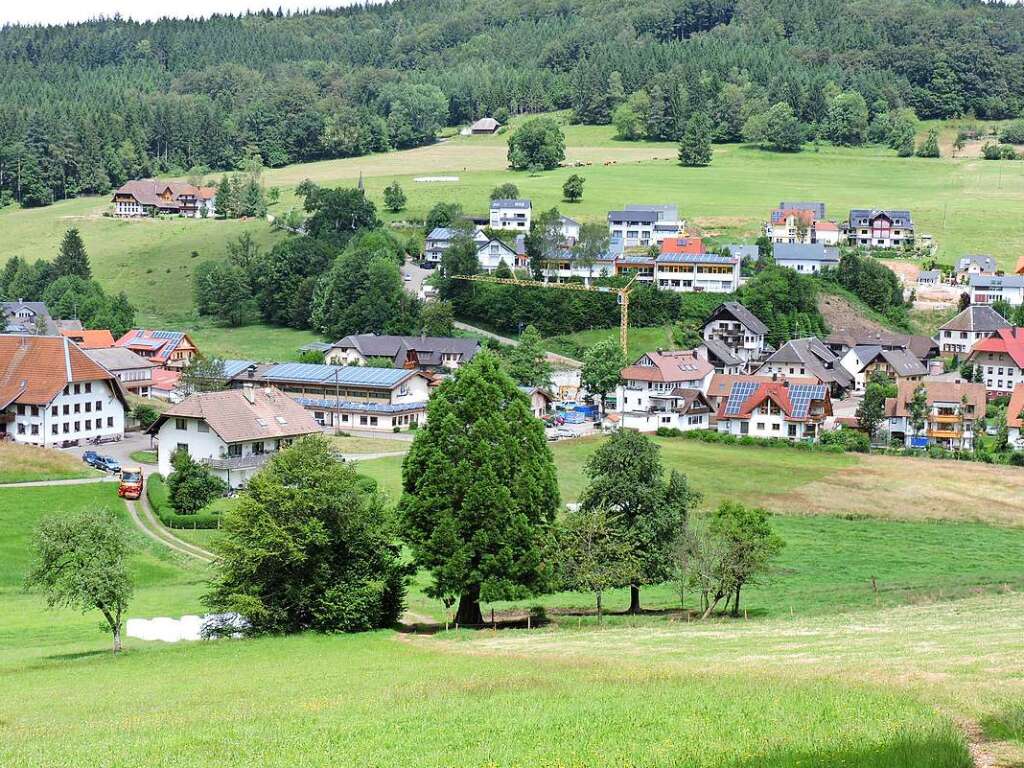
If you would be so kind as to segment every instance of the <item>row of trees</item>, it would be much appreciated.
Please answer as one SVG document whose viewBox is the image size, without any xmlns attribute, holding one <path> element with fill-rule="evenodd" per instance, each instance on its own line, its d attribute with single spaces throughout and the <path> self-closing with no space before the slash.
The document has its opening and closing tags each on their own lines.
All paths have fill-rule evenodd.
<svg viewBox="0 0 1024 768">
<path fill-rule="evenodd" d="M 17 256 L 10 257 L 0 272 L 0 299 L 12 300 L 44 301 L 53 318 L 78 319 L 86 329 L 109 329 L 116 338 L 133 327 L 135 320 L 135 309 L 124 292 L 109 296 L 92 276 L 91 268 L 86 250 L 79 231 L 73 227 L 65 233 L 53 262 L 41 260 L 29 262 Z M 37 332 L 44 333 L 47 329 L 38 327 Z"/>
<path fill-rule="evenodd" d="M 615 123 L 622 137 L 679 141 L 695 113 L 705 115 L 715 141 L 751 140 L 784 149 L 809 136 L 850 144 L 862 141 L 882 115 L 911 109 L 924 120 L 971 115 L 986 119 L 1018 118 L 1024 105 L 1024 10 L 1010 3 L 865 2 L 694 0 L 649 4 L 569 1 L 556 13 L 541 2 L 510 10 L 498 0 L 444 1 L 429 6 L 393 4 L 293 15 L 266 14 L 138 23 L 118 18 L 61 27 L 8 27 L 0 31 L 0 188 L 27 206 L 84 193 L 106 191 L 128 179 L 199 167 L 229 169 L 256 155 L 269 167 L 426 144 L 446 125 L 462 125 L 478 117 L 569 109 L 581 123 Z"/>
<path fill-rule="evenodd" d="M 396 511 L 389 508 L 373 482 L 359 476 L 351 463 L 337 461 L 326 437 L 306 437 L 279 453 L 251 481 L 238 506 L 226 515 L 211 587 L 203 600 L 213 612 L 241 614 L 252 634 L 304 631 L 359 631 L 395 625 L 401 615 L 407 578 L 418 568 L 430 575 L 427 593 L 456 608 L 455 621 L 463 625 L 483 625 L 480 601 L 526 598 L 559 588 L 595 593 L 599 617 L 604 590 L 629 586 L 631 612 L 641 611 L 640 588 L 676 577 L 699 592 L 704 617 L 723 604 L 738 614 L 742 589 L 766 576 L 782 545 L 765 512 L 727 503 L 705 517 L 694 514 L 700 497 L 674 469 L 666 479 L 657 444 L 637 433 L 623 430 L 601 445 L 583 467 L 588 482 L 577 509 L 560 520 L 557 475 L 541 422 L 531 415 L 529 403 L 495 357 L 485 351 L 440 386 L 428 406 L 428 422 L 419 432 L 403 464 L 403 493 Z M 121 625 L 134 586 L 127 564 L 130 551 L 123 526 L 109 515 L 46 518 L 35 535 L 37 558 L 26 584 L 43 592 L 49 605 L 101 610 L 119 651 Z M 177 454 L 170 490 L 185 510 L 216 491 L 185 454 Z M 413 555 L 409 563 L 400 555 L 403 542 Z M 238 631 L 236 622 L 210 631 Z"/>
</svg>

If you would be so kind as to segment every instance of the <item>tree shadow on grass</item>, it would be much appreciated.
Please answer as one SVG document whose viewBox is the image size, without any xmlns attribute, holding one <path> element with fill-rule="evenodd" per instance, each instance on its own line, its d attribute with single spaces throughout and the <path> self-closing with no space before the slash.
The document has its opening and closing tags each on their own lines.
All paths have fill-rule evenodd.
<svg viewBox="0 0 1024 768">
<path fill-rule="evenodd" d="M 974 763 L 964 738 L 951 726 L 946 729 L 938 729 L 932 735 L 898 735 L 890 742 L 856 748 L 829 749 L 828 744 L 813 750 L 781 749 L 750 756 L 743 759 L 722 763 L 722 768 L 788 768 L 792 766 L 812 766 L 824 768 L 971 768 Z"/>
<path fill-rule="evenodd" d="M 44 657 L 48 660 L 53 661 L 73 661 L 88 658 L 105 656 L 109 657 L 113 655 L 110 649 L 95 649 L 97 650 L 84 651 L 71 653 L 54 654 Z"/>
</svg>

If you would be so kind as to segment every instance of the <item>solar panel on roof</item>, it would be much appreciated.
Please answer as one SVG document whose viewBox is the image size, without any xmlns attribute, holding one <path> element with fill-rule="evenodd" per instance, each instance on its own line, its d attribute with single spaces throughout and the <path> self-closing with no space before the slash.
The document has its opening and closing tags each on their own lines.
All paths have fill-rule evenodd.
<svg viewBox="0 0 1024 768">
<path fill-rule="evenodd" d="M 393 386 L 406 378 L 409 374 L 409 370 L 350 366 L 342 367 L 320 364 L 287 363 L 274 366 L 263 375 L 268 381 L 283 380 L 322 383 L 331 383 L 372 386 Z"/>
<path fill-rule="evenodd" d="M 758 382 L 738 382 L 734 383 L 727 402 L 725 412 L 726 415 L 736 415 L 741 411 L 743 403 L 751 396 L 758 386 Z"/>
</svg>

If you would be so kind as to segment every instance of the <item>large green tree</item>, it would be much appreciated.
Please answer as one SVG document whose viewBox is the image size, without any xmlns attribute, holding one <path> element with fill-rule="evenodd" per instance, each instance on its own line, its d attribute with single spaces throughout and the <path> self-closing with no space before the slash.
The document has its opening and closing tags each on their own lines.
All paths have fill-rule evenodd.
<svg viewBox="0 0 1024 768">
<path fill-rule="evenodd" d="M 34 535 L 35 561 L 26 579 L 26 588 L 41 590 L 49 607 L 77 608 L 84 613 L 96 609 L 102 614 L 113 639 L 113 652 L 118 653 L 122 647 L 121 635 L 124 614 L 133 593 L 133 581 L 127 563 L 130 552 L 127 533 L 121 521 L 112 512 L 92 510 L 74 515 L 56 515 L 44 518 L 39 524 Z"/>
<path fill-rule="evenodd" d="M 251 479 L 239 505 L 225 516 L 222 536 L 217 540 L 215 571 L 205 602 L 213 611 L 238 613 L 247 620 L 247 631 L 254 634 L 304 631 L 362 631 L 391 626 L 398 621 L 403 605 L 405 569 L 401 563 L 394 519 L 383 497 L 355 471 L 353 464 L 338 461 L 328 440 L 319 435 L 302 438 L 278 454 Z"/>
<path fill-rule="evenodd" d="M 640 585 L 661 583 L 672 575 L 672 545 L 684 531 L 689 513 L 699 499 L 699 494 L 690 488 L 684 475 L 673 470 L 666 482 L 659 448 L 648 436 L 629 430 L 621 430 L 615 433 L 588 458 L 583 470 L 588 482 L 580 498 L 580 509 L 591 512 L 602 509 L 614 511 L 625 535 L 631 543 L 639 564 L 636 578 L 630 586 L 630 613 L 640 613 Z"/>
<path fill-rule="evenodd" d="M 91 270 L 88 257 L 80 234 L 78 229 L 73 227 L 67 230 L 60 245 L 57 256 L 53 263 L 53 273 L 55 278 L 68 276 L 77 277 L 87 280 L 91 278 Z"/>
<path fill-rule="evenodd" d="M 581 382 L 584 389 L 592 394 L 600 397 L 603 412 L 608 393 L 613 392 L 621 381 L 621 371 L 628 364 L 621 346 L 615 339 L 607 339 L 598 342 L 587 349 L 583 359 L 583 367 L 581 373 Z"/>
<path fill-rule="evenodd" d="M 519 385 L 530 387 L 547 387 L 550 383 L 552 368 L 547 359 L 547 353 L 543 346 L 543 341 L 537 329 L 529 324 L 523 331 L 516 345 L 509 347 L 504 354 L 504 359 L 508 372 Z"/>
<path fill-rule="evenodd" d="M 417 566 L 429 572 L 428 595 L 459 604 L 455 620 L 462 625 L 482 624 L 481 600 L 516 599 L 546 589 L 542 557 L 544 540 L 560 503 L 554 461 L 545 439 L 543 424 L 531 415 L 529 400 L 517 387 L 493 355 L 484 351 L 438 387 L 428 406 L 428 422 L 419 430 L 403 465 L 403 493 L 399 504 L 403 534 Z"/>
<path fill-rule="evenodd" d="M 172 506 L 177 513 L 183 515 L 194 514 L 224 494 L 227 489 L 226 483 L 212 474 L 209 469 L 192 458 L 187 450 L 176 450 L 171 457 L 172 471 L 167 479 L 169 498 Z"/>
<path fill-rule="evenodd" d="M 695 112 L 690 117 L 680 140 L 678 154 L 681 165 L 692 167 L 702 167 L 711 164 L 713 152 L 712 145 L 711 126 L 707 116 L 700 112 Z"/>
<path fill-rule="evenodd" d="M 508 160 L 511 167 L 517 170 L 523 170 L 535 167 L 546 169 L 555 169 L 565 156 L 565 137 L 558 123 L 551 117 L 541 117 L 525 121 L 512 135 L 508 141 Z"/>
</svg>

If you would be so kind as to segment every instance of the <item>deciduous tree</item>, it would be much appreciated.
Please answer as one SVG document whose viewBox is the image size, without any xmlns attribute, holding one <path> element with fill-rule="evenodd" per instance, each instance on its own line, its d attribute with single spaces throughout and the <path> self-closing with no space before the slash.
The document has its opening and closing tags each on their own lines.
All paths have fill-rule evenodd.
<svg viewBox="0 0 1024 768">
<path fill-rule="evenodd" d="M 621 371 L 628 365 L 620 344 L 615 339 L 606 339 L 591 346 L 584 355 L 581 376 L 582 386 L 589 392 L 600 397 L 602 410 L 604 412 L 605 401 L 609 392 L 613 392 L 621 381 Z"/>
</svg>

